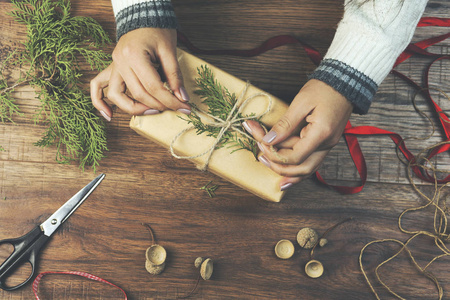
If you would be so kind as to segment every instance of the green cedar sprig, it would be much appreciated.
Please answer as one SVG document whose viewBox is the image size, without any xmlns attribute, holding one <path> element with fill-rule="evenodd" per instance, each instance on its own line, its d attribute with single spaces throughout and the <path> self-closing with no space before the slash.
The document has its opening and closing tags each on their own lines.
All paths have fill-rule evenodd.
<svg viewBox="0 0 450 300">
<path fill-rule="evenodd" d="M 48 126 L 44 135 L 35 145 L 43 147 L 56 146 L 56 160 L 61 163 L 68 163 L 72 161 L 78 161 L 82 170 L 87 165 L 91 165 L 95 169 L 107 150 L 106 139 L 106 129 L 104 121 L 96 115 L 89 94 L 81 80 L 82 75 L 81 64 L 83 60 L 90 66 L 91 70 L 101 71 L 110 63 L 111 59 L 110 55 L 99 49 L 112 42 L 99 23 L 90 17 L 70 16 L 71 5 L 69 0 L 10 0 L 16 9 L 9 13 L 17 21 L 27 26 L 27 39 L 20 48 L 3 62 L 0 74 L 0 121 L 11 121 L 14 114 L 19 113 L 19 109 L 11 94 L 17 86 L 27 84 L 34 87 L 41 105 L 34 118 L 35 123 L 44 123 Z M 7 74 L 4 70 L 5 68 L 21 67 L 21 76 L 15 84 L 9 86 Z"/>
<path fill-rule="evenodd" d="M 216 196 L 215 192 L 218 188 L 219 186 L 215 184 L 212 184 L 212 181 L 209 181 L 207 184 L 199 188 L 202 190 L 205 190 L 209 196 L 210 198 L 214 198 Z"/>
<path fill-rule="evenodd" d="M 226 87 L 216 80 L 212 71 L 207 65 L 203 65 L 196 69 L 199 76 L 195 80 L 198 89 L 194 92 L 201 97 L 203 104 L 207 105 L 208 109 L 208 113 L 225 121 L 238 99 L 234 93 L 230 93 Z M 244 136 L 232 130 L 228 130 L 216 147 L 219 148 L 225 146 L 229 148 L 234 148 L 231 153 L 240 150 L 246 150 L 251 151 L 256 158 L 258 154 L 258 148 L 254 139 L 248 136 Z M 194 126 L 198 135 L 204 133 L 208 136 L 216 138 L 220 132 L 221 128 L 205 124 L 197 114 L 193 113 L 188 115 L 186 121 Z M 251 119 L 259 121 L 256 117 L 252 118 L 253 114 L 244 116 L 236 110 L 237 118 L 248 117 Z M 233 124 L 238 128 L 245 133 L 245 130 L 241 124 Z M 191 104 L 195 110 L 196 106 Z"/>
</svg>

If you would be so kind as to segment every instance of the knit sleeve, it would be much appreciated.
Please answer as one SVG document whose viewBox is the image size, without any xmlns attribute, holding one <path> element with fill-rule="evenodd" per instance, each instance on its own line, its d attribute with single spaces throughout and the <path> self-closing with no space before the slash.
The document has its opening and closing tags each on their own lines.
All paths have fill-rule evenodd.
<svg viewBox="0 0 450 300">
<path fill-rule="evenodd" d="M 170 0 L 111 0 L 116 22 L 116 30 L 117 40 L 119 40 L 121 36 L 132 30 L 145 27 L 160 28 L 177 28 L 177 20 Z"/>
<path fill-rule="evenodd" d="M 333 40 L 323 60 L 310 77 L 325 82 L 347 98 L 354 106 L 354 112 L 361 114 L 367 113 L 378 87 L 389 73 L 398 57 L 403 51 L 411 40 L 418 22 L 425 9 L 428 0 L 346 0 L 344 15 L 338 26 Z"/>
</svg>

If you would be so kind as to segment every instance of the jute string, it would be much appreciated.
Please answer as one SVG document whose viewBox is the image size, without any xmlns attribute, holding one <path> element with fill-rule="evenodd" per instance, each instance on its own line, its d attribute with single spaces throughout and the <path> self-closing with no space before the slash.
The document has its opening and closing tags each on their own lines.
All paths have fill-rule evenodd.
<svg viewBox="0 0 450 300">
<path fill-rule="evenodd" d="M 202 156 L 207 155 L 204 165 L 199 168 L 201 170 L 206 170 L 208 166 L 214 151 L 221 141 L 224 135 L 228 130 L 232 130 L 253 140 L 253 137 L 240 129 L 237 125 L 244 121 L 259 118 L 269 113 L 272 107 L 272 99 L 270 95 L 263 92 L 259 92 L 251 95 L 244 99 L 250 84 L 248 81 L 236 101 L 230 112 L 225 120 L 217 117 L 198 107 L 192 107 L 192 112 L 201 118 L 202 114 L 209 117 L 210 121 L 206 125 L 221 128 L 212 146 L 199 154 L 190 156 L 183 156 L 175 154 L 174 147 L 175 143 L 182 135 L 191 130 L 195 129 L 195 126 L 191 126 L 179 132 L 172 140 L 170 147 L 170 152 L 175 158 L 182 159 L 194 159 Z M 258 115 L 255 115 L 239 117 L 245 105 L 255 98 L 262 96 L 268 98 L 268 104 L 266 110 L 262 113 Z"/>
<path fill-rule="evenodd" d="M 442 190 L 450 184 L 450 183 L 439 185 L 437 175 L 439 173 L 450 173 L 450 170 L 439 169 L 427 158 L 427 154 L 433 150 L 445 144 L 450 144 L 449 140 L 443 142 L 437 143 L 420 151 L 418 155 L 409 161 L 402 159 L 398 153 L 398 147 L 396 152 L 401 161 L 407 165 L 407 177 L 413 188 L 422 198 L 426 200 L 426 204 L 406 209 L 399 215 L 398 222 L 398 226 L 401 232 L 411 235 L 405 242 L 395 239 L 385 239 L 375 240 L 368 243 L 361 249 L 359 259 L 360 268 L 371 290 L 378 300 L 380 299 L 365 270 L 362 262 L 364 254 L 367 248 L 374 244 L 387 243 L 394 243 L 400 245 L 400 249 L 393 255 L 379 264 L 375 269 L 375 275 L 379 283 L 391 294 L 399 299 L 405 299 L 397 293 L 382 280 L 380 276 L 380 268 L 393 260 L 403 252 L 406 252 L 414 267 L 423 275 L 429 278 L 435 284 L 438 294 L 438 299 L 442 299 L 444 294 L 443 289 L 436 276 L 427 270 L 431 264 L 439 259 L 450 255 L 450 249 L 444 244 L 450 240 L 450 235 L 447 231 L 448 223 L 446 213 L 448 213 L 445 201 L 441 201 L 441 196 Z M 409 247 L 410 242 L 420 236 L 431 238 L 436 246 L 443 253 L 434 257 L 422 268 L 417 262 Z M 412 212 L 417 212 L 430 207 L 434 208 L 434 215 L 433 222 L 434 228 L 433 232 L 422 230 L 408 230 L 403 226 L 402 221 L 405 215 Z M 431 198 L 422 192 L 413 180 L 412 171 L 413 167 L 418 167 L 427 172 L 431 172 L 434 179 L 434 190 Z M 413 139 L 418 139 L 423 140 L 428 139 L 435 133 L 435 127 L 430 117 L 418 109 L 415 103 L 416 94 L 413 98 L 413 104 L 416 111 L 421 115 L 427 118 L 432 125 L 433 130 L 431 134 L 424 138 L 413 137 Z M 441 94 L 449 100 L 449 96 L 439 89 L 433 89 Z"/>
</svg>

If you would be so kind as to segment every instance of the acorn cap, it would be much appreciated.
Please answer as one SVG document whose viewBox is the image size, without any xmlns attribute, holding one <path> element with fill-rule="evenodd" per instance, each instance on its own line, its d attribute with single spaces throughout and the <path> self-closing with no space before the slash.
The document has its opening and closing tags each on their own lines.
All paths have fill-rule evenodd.
<svg viewBox="0 0 450 300">
<path fill-rule="evenodd" d="M 312 260 L 308 262 L 305 267 L 305 271 L 308 276 L 312 278 L 317 278 L 321 276 L 323 274 L 324 270 L 322 263 L 316 260 Z"/>
<path fill-rule="evenodd" d="M 157 275 L 161 273 L 164 269 L 165 267 L 165 263 L 163 263 L 159 265 L 155 265 L 150 262 L 151 261 L 146 260 L 145 267 L 148 272 L 153 275 Z"/>
<path fill-rule="evenodd" d="M 200 272 L 201 277 L 205 280 L 209 280 L 212 275 L 213 271 L 213 261 L 209 258 L 205 259 L 201 265 Z"/>
<path fill-rule="evenodd" d="M 319 243 L 320 247 L 324 247 L 328 242 L 328 240 L 324 238 L 321 238 L 319 241 Z"/>
<path fill-rule="evenodd" d="M 151 264 L 156 265 L 160 265 L 164 263 L 167 255 L 166 250 L 161 246 L 157 244 L 155 244 L 146 249 L 146 260 L 150 262 Z"/>
<path fill-rule="evenodd" d="M 282 259 L 289 259 L 294 253 L 295 249 L 293 243 L 289 240 L 283 239 L 278 242 L 275 247 L 275 252 L 276 256 Z"/>
<path fill-rule="evenodd" d="M 300 246 L 306 249 L 310 249 L 314 247 L 314 246 L 318 241 L 319 237 L 316 231 L 310 228 L 303 228 L 298 232 L 297 237 L 297 241 Z"/>
<path fill-rule="evenodd" d="M 195 259 L 194 266 L 197 268 L 199 268 L 204 260 L 202 257 L 198 257 Z"/>
</svg>

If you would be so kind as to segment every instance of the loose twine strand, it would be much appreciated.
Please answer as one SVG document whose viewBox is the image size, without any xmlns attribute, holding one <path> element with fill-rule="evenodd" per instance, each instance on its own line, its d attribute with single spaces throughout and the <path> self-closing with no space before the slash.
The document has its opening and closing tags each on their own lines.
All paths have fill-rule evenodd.
<svg viewBox="0 0 450 300">
<path fill-rule="evenodd" d="M 172 140 L 170 147 L 170 152 L 175 158 L 182 159 L 194 159 L 206 155 L 208 156 L 204 164 L 199 169 L 203 171 L 207 169 L 213 153 L 217 146 L 218 146 L 224 135 L 228 130 L 232 130 L 241 134 L 253 140 L 253 137 L 249 135 L 238 127 L 236 125 L 243 121 L 247 120 L 260 118 L 269 113 L 272 107 L 272 99 L 270 95 L 263 92 L 259 92 L 251 95 L 245 99 L 244 98 L 251 83 L 246 82 L 246 84 L 230 112 L 225 120 L 223 120 L 197 107 L 192 109 L 192 113 L 194 113 L 201 118 L 201 114 L 206 115 L 211 121 L 206 125 L 221 128 L 212 146 L 203 152 L 196 155 L 188 156 L 181 156 L 176 154 L 174 150 L 174 144 L 182 135 L 191 130 L 195 129 L 195 126 L 191 126 L 179 132 Z M 259 96 L 267 97 L 268 103 L 266 110 L 262 114 L 257 115 L 238 117 L 247 103 Z"/>
<path fill-rule="evenodd" d="M 418 194 L 426 200 L 426 204 L 404 210 L 398 217 L 398 226 L 401 232 L 411 235 L 405 243 L 396 239 L 385 239 L 375 240 L 368 243 L 360 250 L 359 261 L 360 268 L 371 290 L 377 299 L 380 300 L 380 297 L 372 284 L 363 266 L 363 256 L 366 249 L 371 245 L 383 243 L 396 243 L 402 247 L 393 255 L 379 264 L 375 269 L 375 274 L 378 281 L 389 293 L 399 299 L 405 299 L 397 293 L 380 278 L 380 268 L 384 265 L 390 262 L 405 251 L 409 257 L 412 263 L 419 272 L 430 279 L 435 284 L 438 294 L 438 299 L 441 300 L 444 294 L 443 289 L 436 276 L 426 270 L 430 265 L 439 259 L 450 255 L 450 249 L 444 244 L 450 240 L 450 236 L 447 232 L 448 221 L 446 216 L 447 210 L 445 202 L 441 204 L 441 191 L 450 184 L 449 182 L 439 186 L 437 175 L 439 173 L 450 173 L 450 170 L 437 169 L 427 156 L 431 151 L 446 144 L 450 144 L 450 140 L 437 143 L 420 151 L 418 155 L 408 161 L 402 158 L 399 153 L 399 147 L 407 139 L 403 139 L 397 146 L 396 151 L 401 162 L 407 165 L 407 177 L 413 188 Z M 419 265 L 411 251 L 408 247 L 411 242 L 419 236 L 425 236 L 433 239 L 435 244 L 443 253 L 434 257 L 423 267 Z M 434 228 L 434 232 L 430 232 L 425 230 L 408 230 L 403 227 L 402 220 L 406 214 L 426 209 L 430 206 L 434 208 L 434 217 L 433 222 Z M 417 167 L 427 172 L 431 172 L 434 182 L 434 191 L 432 197 L 425 195 L 417 186 L 413 179 L 411 169 Z M 426 138 L 413 137 L 409 139 L 424 140 L 431 138 L 435 132 L 435 127 L 430 117 L 418 108 L 415 102 L 416 97 L 420 91 L 413 96 L 413 104 L 416 111 L 427 119 L 432 125 L 432 132 Z M 446 93 L 439 89 L 432 89 L 442 94 L 445 98 L 450 99 Z M 448 121 L 442 118 L 441 114 L 444 111 L 439 111 L 439 118 L 448 123 Z"/>
</svg>

